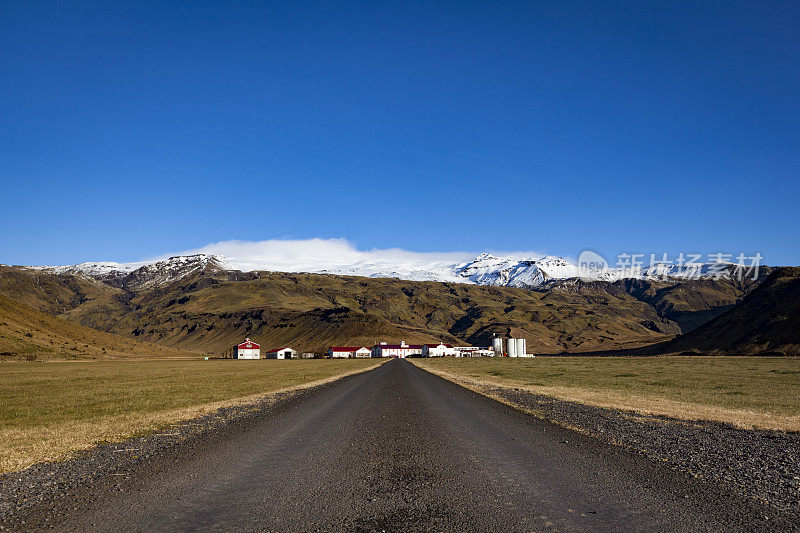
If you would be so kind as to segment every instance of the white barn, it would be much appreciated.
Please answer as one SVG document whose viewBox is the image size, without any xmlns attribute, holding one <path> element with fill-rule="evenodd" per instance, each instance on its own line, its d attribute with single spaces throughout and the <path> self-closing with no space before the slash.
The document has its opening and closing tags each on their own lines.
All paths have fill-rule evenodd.
<svg viewBox="0 0 800 533">
<path fill-rule="evenodd" d="M 371 352 L 369 348 L 363 347 L 330 347 L 328 350 L 328 356 L 332 358 L 367 358 L 371 357 Z"/>
<path fill-rule="evenodd" d="M 495 357 L 495 351 L 491 348 L 485 347 L 464 346 L 460 347 L 455 347 L 456 357 Z"/>
<path fill-rule="evenodd" d="M 440 343 L 441 344 L 424 344 L 422 347 L 422 357 L 431 357 L 456 356 L 456 349 L 452 345 Z"/>
<path fill-rule="evenodd" d="M 260 345 L 252 341 L 248 338 L 246 338 L 245 342 L 239 344 L 234 347 L 233 354 L 235 359 L 260 359 Z"/>
<path fill-rule="evenodd" d="M 276 349 L 270 350 L 265 353 L 265 357 L 268 359 L 289 359 L 296 358 L 296 351 L 290 348 L 280 348 Z"/>
</svg>

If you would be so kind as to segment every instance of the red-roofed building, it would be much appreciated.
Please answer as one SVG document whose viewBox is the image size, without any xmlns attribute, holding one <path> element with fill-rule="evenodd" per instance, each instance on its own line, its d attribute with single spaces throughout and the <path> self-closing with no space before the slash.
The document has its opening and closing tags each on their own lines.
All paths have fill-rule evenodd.
<svg viewBox="0 0 800 533">
<path fill-rule="evenodd" d="M 381 343 L 374 346 L 373 345 L 372 352 L 373 357 L 394 357 L 403 358 L 422 354 L 423 345 L 409 345 L 404 342 L 398 345 L 392 345 L 385 343 Z"/>
<path fill-rule="evenodd" d="M 252 341 L 248 338 L 246 338 L 245 342 L 239 344 L 234 347 L 233 353 L 235 359 L 260 359 L 260 345 Z"/>
<path fill-rule="evenodd" d="M 329 347 L 328 352 L 328 356 L 332 358 L 368 358 L 372 355 L 370 349 L 362 346 L 363 347 Z"/>
</svg>

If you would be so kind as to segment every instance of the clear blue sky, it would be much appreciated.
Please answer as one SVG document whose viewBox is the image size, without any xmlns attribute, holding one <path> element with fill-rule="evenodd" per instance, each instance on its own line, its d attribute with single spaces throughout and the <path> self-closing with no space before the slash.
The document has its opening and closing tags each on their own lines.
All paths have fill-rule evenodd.
<svg viewBox="0 0 800 533">
<path fill-rule="evenodd" d="M 573 256 L 586 247 L 611 255 L 624 251 L 762 252 L 769 264 L 800 264 L 800 3 L 796 2 L 273 2 L 2 2 L 0 15 L 0 263 L 57 264 L 101 259 L 132 260 L 229 239 L 346 237 L 362 248 L 398 247 L 418 251 L 536 250 Z"/>
</svg>

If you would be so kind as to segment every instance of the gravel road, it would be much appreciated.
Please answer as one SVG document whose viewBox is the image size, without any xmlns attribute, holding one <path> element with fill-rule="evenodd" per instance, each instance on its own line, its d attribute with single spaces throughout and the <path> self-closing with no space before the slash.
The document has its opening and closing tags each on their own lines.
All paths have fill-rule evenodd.
<svg viewBox="0 0 800 533">
<path fill-rule="evenodd" d="M 50 527 L 60 531 L 681 531 L 742 531 L 790 529 L 795 525 L 775 508 L 674 470 L 633 451 L 618 447 L 523 413 L 426 372 L 402 360 L 393 360 L 378 368 L 290 398 L 269 408 L 183 441 L 123 471 L 74 488 L 51 501 L 34 505 L 4 524 L 12 529 L 32 530 Z"/>
</svg>

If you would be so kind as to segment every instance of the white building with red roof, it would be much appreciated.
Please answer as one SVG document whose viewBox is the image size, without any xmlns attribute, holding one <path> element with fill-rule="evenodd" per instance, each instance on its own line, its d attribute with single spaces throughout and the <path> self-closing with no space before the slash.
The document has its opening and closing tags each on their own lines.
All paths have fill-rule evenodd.
<svg viewBox="0 0 800 533">
<path fill-rule="evenodd" d="M 440 343 L 441 344 L 424 344 L 422 347 L 422 357 L 431 357 L 456 356 L 456 350 L 452 345 Z"/>
<path fill-rule="evenodd" d="M 248 338 L 246 338 L 245 342 L 239 344 L 234 347 L 233 353 L 235 359 L 260 359 L 260 345 L 252 341 Z"/>
<path fill-rule="evenodd" d="M 358 347 L 329 347 L 328 352 L 328 356 L 332 358 L 367 358 L 371 357 L 371 350 L 366 347 L 360 346 Z"/>
<path fill-rule="evenodd" d="M 411 345 L 407 344 L 403 341 L 398 345 L 391 345 L 383 342 L 372 347 L 372 353 L 373 357 L 394 357 L 403 358 L 422 354 L 423 345 Z"/>
</svg>

